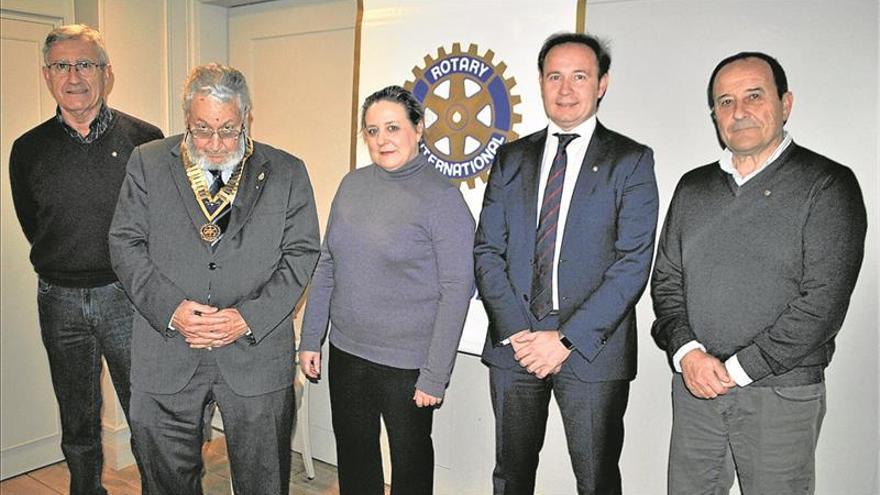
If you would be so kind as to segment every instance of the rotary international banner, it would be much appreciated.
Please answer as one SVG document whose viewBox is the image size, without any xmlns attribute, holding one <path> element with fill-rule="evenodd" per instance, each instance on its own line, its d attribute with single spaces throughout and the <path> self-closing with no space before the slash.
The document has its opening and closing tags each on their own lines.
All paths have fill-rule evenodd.
<svg viewBox="0 0 880 495">
<path fill-rule="evenodd" d="M 424 139 L 420 150 L 438 170 L 459 186 L 472 213 L 477 219 L 492 162 L 499 146 L 545 127 L 547 121 L 542 107 L 537 66 L 537 54 L 545 38 L 556 31 L 576 31 L 579 11 L 583 12 L 585 0 L 444 0 L 363 0 L 360 26 L 357 99 L 358 106 L 372 92 L 394 83 L 406 87 L 422 102 L 426 110 Z M 488 324 L 487 316 L 475 290 L 459 350 L 474 354 L 481 353 Z M 371 163 L 366 147 L 358 140 L 355 164 L 361 167 Z"/>
</svg>

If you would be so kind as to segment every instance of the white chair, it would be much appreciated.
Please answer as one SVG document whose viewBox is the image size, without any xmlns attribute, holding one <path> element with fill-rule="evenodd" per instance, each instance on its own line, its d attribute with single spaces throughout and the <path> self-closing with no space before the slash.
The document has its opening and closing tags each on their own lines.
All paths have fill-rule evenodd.
<svg viewBox="0 0 880 495">
<path fill-rule="evenodd" d="M 296 420 L 297 429 L 301 432 L 302 448 L 302 454 L 306 475 L 310 480 L 315 478 L 315 473 L 314 464 L 311 452 L 309 409 L 309 393 L 311 382 L 307 380 L 301 370 L 298 369 L 296 377 L 303 377 L 303 384 L 301 390 L 301 398 L 297 412 L 297 422 Z"/>
</svg>

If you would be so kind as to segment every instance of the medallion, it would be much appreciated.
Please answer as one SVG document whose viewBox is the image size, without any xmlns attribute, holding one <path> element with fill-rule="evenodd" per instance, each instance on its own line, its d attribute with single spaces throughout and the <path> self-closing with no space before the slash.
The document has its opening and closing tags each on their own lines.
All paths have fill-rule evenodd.
<svg viewBox="0 0 880 495">
<path fill-rule="evenodd" d="M 220 228 L 216 225 L 212 223 L 208 223 L 201 226 L 200 231 L 199 231 L 201 239 L 209 243 L 213 243 L 219 238 L 222 232 Z"/>
</svg>

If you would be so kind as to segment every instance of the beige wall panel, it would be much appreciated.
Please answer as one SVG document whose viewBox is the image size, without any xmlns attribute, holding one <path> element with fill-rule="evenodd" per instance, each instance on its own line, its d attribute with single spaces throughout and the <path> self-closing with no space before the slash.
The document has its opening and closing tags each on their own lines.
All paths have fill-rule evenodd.
<svg viewBox="0 0 880 495">
<path fill-rule="evenodd" d="M 255 40 L 251 42 L 253 65 L 248 76 L 252 86 L 254 105 L 253 133 L 256 138 L 297 155 L 306 162 L 319 204 L 321 226 L 325 225 L 330 202 L 342 177 L 349 169 L 349 144 L 353 133 L 350 120 L 352 84 L 351 48 L 353 44 L 353 31 L 349 29 L 299 34 Z"/>
<path fill-rule="evenodd" d="M 108 100 L 112 106 L 155 125 L 167 133 L 169 128 L 168 103 L 169 99 L 167 41 L 166 2 L 161 0 L 104 0 L 99 3 L 99 22 L 109 53 L 116 80 Z"/>
<path fill-rule="evenodd" d="M 330 204 L 340 180 L 349 169 L 351 130 L 351 100 L 352 96 L 355 1 L 332 1 L 319 3 L 281 1 L 230 10 L 229 22 L 230 38 L 230 63 L 243 71 L 248 79 L 254 102 L 253 134 L 256 139 L 285 150 L 301 158 L 306 162 L 314 188 L 322 231 L 325 226 Z"/>
</svg>

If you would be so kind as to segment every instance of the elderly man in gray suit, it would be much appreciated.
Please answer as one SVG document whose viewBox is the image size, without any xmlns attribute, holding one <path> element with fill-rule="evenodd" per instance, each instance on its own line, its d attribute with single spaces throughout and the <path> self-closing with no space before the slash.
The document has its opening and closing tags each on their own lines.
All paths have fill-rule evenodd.
<svg viewBox="0 0 880 495">
<path fill-rule="evenodd" d="M 210 64 L 193 69 L 185 85 L 183 103 L 188 133 L 137 147 L 131 157 L 110 232 L 112 265 L 138 310 L 133 324 L 131 427 L 145 471 L 144 487 L 147 494 L 201 494 L 203 409 L 214 400 L 222 411 L 235 493 L 253 494 L 288 494 L 290 459 L 289 443 L 293 422 L 294 339 L 291 315 L 315 266 L 319 251 L 319 232 L 312 189 L 302 160 L 248 137 L 250 98 L 245 77 L 235 68 Z"/>
</svg>

